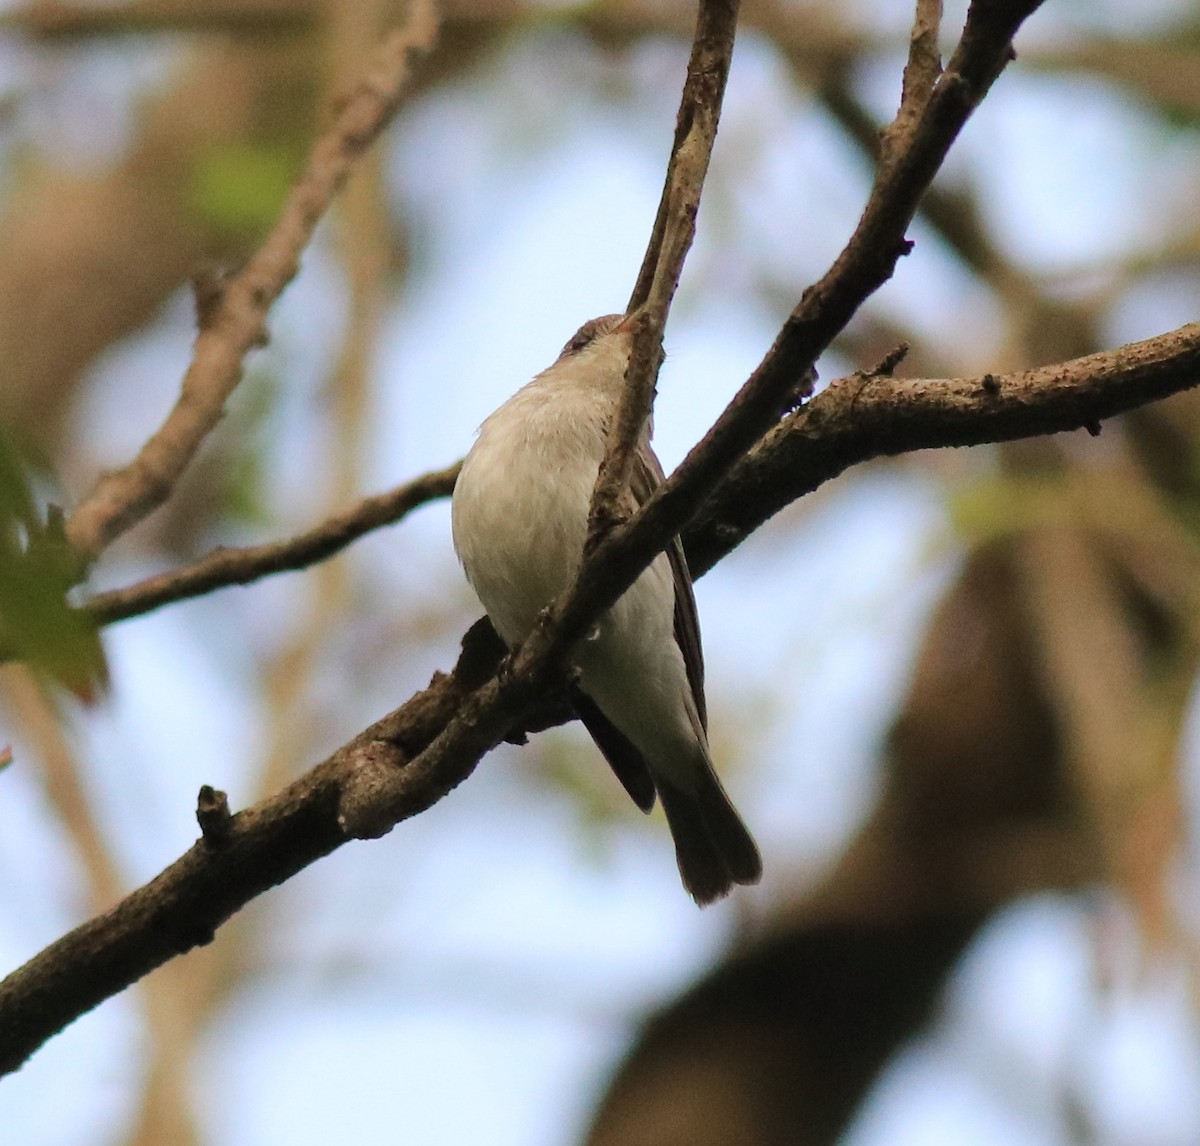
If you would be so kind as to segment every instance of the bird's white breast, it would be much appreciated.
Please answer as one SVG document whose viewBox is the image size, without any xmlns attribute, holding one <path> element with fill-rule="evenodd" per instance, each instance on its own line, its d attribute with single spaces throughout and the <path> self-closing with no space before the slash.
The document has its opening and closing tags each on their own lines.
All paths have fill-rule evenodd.
<svg viewBox="0 0 1200 1146">
<path fill-rule="evenodd" d="M 556 385 L 552 394 L 545 392 L 549 384 L 534 380 L 487 420 L 465 461 L 456 486 L 452 508 L 452 524 L 455 547 L 469 579 L 501 636 L 512 646 L 521 641 L 533 626 L 539 613 L 565 589 L 580 563 L 591 496 L 604 448 L 603 406 L 585 390 Z"/>
</svg>

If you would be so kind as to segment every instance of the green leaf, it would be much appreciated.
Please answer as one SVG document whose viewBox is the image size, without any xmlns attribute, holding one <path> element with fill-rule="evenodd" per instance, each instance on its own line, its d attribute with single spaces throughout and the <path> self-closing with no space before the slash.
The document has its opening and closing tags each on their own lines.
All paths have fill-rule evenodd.
<svg viewBox="0 0 1200 1146">
<path fill-rule="evenodd" d="M 0 521 L 5 537 L 14 526 L 23 526 L 25 531 L 34 530 L 37 524 L 35 505 L 25 473 L 24 467 L 5 439 L 0 435 Z"/>
<path fill-rule="evenodd" d="M 82 567 L 63 536 L 61 514 L 51 509 L 44 522 L 37 512 L 34 494 L 19 455 L 4 438 L 0 436 L 0 644 L 7 653 L 89 701 L 107 683 L 107 668 L 97 626 L 86 614 L 68 605 L 67 592 L 82 574 Z"/>
</svg>

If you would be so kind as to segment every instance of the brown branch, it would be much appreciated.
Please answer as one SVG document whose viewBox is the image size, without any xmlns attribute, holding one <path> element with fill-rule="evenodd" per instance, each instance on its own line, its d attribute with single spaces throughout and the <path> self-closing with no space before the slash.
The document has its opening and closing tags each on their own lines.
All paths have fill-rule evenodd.
<svg viewBox="0 0 1200 1146">
<path fill-rule="evenodd" d="M 330 129 L 316 141 L 272 233 L 243 269 L 225 284 L 202 324 L 178 400 L 165 421 L 128 466 L 103 476 L 66 524 L 69 541 L 83 555 L 92 560 L 117 537 L 163 503 L 202 442 L 220 420 L 225 403 L 240 379 L 245 354 L 265 341 L 267 310 L 298 271 L 300 257 L 319 221 L 355 163 L 397 111 L 415 57 L 431 49 L 437 26 L 429 0 L 418 0 L 407 25 L 388 36 L 353 92 L 347 97 Z"/>
<path fill-rule="evenodd" d="M 329 558 L 365 534 L 399 521 L 416 508 L 451 494 L 460 464 L 456 463 L 442 470 L 429 472 L 386 493 L 371 496 L 305 532 L 289 539 L 246 547 L 218 549 L 189 566 L 145 579 L 131 586 L 94 595 L 82 606 L 98 624 L 107 624 L 141 615 L 163 606 L 202 595 L 224 587 L 248 584 L 273 574 L 299 570 Z"/>
<path fill-rule="evenodd" d="M 976 2 L 970 6 L 962 37 L 949 64 L 915 117 L 898 121 L 859 224 L 831 270 L 804 294 L 766 357 L 682 469 L 697 464 L 692 456 L 711 452 L 712 460 L 731 458 L 751 447 L 755 438 L 768 429 L 783 407 L 805 398 L 811 389 L 811 370 L 818 356 L 845 325 L 859 304 L 892 276 L 896 261 L 911 249 L 905 234 L 920 201 L 963 125 L 1012 56 L 1011 39 L 1026 16 L 1039 6 L 1040 0 Z"/>
<path fill-rule="evenodd" d="M 1009 374 L 952 379 L 847 379 L 833 384 L 780 424 L 729 473 L 684 534 L 688 558 L 694 573 L 704 572 L 782 508 L 860 463 L 922 450 L 994 443 L 1082 429 L 1200 384 L 1200 322 L 1153 338 L 1062 363 Z"/>
<path fill-rule="evenodd" d="M 900 107 L 892 124 L 884 131 L 881 141 L 881 150 L 886 161 L 895 142 L 902 142 L 922 113 L 933 93 L 941 73 L 941 58 L 938 44 L 942 15 L 942 0 L 917 0 L 908 58 L 903 75 Z"/>
<path fill-rule="evenodd" d="M 879 368 L 852 394 L 849 380 L 836 383 L 780 423 L 715 490 L 683 535 L 693 573 L 706 571 L 780 509 L 864 460 L 919 450 L 995 442 L 1066 431 L 1110 418 L 1189 387 L 1188 372 L 1200 368 L 1196 327 L 1189 326 L 1139 343 L 1031 371 L 950 380 L 922 379 L 882 380 Z M 300 570 L 335 554 L 369 532 L 397 522 L 414 509 L 451 493 L 460 462 L 429 473 L 386 493 L 368 497 L 350 509 L 291 539 L 254 546 L 217 550 L 189 567 L 151 577 L 130 587 L 95 595 L 83 606 L 99 624 L 109 624 L 232 585 L 245 585 L 276 573 Z M 856 444 L 865 434 L 875 441 L 874 452 L 867 453 Z"/>
<path fill-rule="evenodd" d="M 664 187 L 647 248 L 626 312 L 631 313 L 655 298 L 673 293 L 686 251 L 694 236 L 695 216 L 717 129 L 734 44 L 739 0 L 709 1 L 699 6 L 691 50 Z"/>
<path fill-rule="evenodd" d="M 354 837 L 376 836 L 434 803 L 470 774 L 477 758 L 472 751 L 423 752 L 441 730 L 461 721 L 473 730 L 471 745 L 499 739 L 495 729 L 516 722 L 497 713 L 501 703 L 527 703 L 536 688 L 520 684 L 511 691 L 494 680 L 483 691 L 472 691 L 493 673 L 502 649 L 472 629 L 454 673 L 437 675 L 428 687 L 281 792 L 234 816 L 218 850 L 201 841 L 160 875 L 107 913 L 71 932 L 0 982 L 0 1073 L 15 1069 L 46 1040 L 69 1022 L 176 955 L 211 939 L 215 929 L 250 900 Z M 908 450 L 970 445 L 1075 429 L 1200 383 L 1200 323 L 1158 338 L 1050 368 L 1002 376 L 917 382 L 883 377 L 836 384 L 779 427 L 719 488 L 686 538 L 700 571 L 710 567 L 786 502 L 858 463 Z M 526 669 L 518 662 L 506 679 L 519 681 Z"/>
<path fill-rule="evenodd" d="M 881 166 L 859 224 L 830 271 L 805 293 L 767 355 L 703 439 L 633 519 L 609 532 L 595 547 L 572 591 L 555 605 L 513 661 L 517 671 L 506 683 L 512 687 L 521 670 L 535 676 L 551 660 L 561 660 L 598 613 L 612 604 L 672 537 L 686 525 L 720 481 L 778 419 L 781 412 L 810 393 L 814 361 L 846 324 L 863 301 L 889 278 L 896 262 L 910 247 L 904 235 L 922 196 L 964 124 L 1012 56 L 1012 37 L 1026 16 L 1040 5 L 1040 0 L 976 0 L 970 6 L 960 42 L 919 117 L 893 139 L 890 160 Z"/>
<path fill-rule="evenodd" d="M 644 259 L 626 311 L 637 316 L 623 391 L 595 487 L 589 519 L 589 547 L 622 517 L 620 507 L 652 408 L 655 383 L 662 360 L 661 344 L 669 310 L 695 231 L 697 213 L 715 139 L 735 40 L 739 0 L 701 0 L 663 191 Z"/>
</svg>

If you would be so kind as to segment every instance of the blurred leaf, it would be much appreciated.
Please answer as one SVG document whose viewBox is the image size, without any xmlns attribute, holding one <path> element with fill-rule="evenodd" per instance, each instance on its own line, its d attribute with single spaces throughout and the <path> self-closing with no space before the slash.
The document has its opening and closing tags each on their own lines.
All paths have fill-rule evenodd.
<svg viewBox="0 0 1200 1146">
<path fill-rule="evenodd" d="M 10 745 L 5 745 L 0 748 L 0 771 L 12 764 L 13 760 L 13 753 Z"/>
<path fill-rule="evenodd" d="M 264 500 L 271 433 L 277 429 L 273 420 L 283 391 L 282 382 L 278 372 L 256 363 L 246 374 L 236 396 L 237 423 L 236 440 L 230 443 L 230 455 L 224 467 L 224 484 L 220 491 L 221 510 L 224 517 L 243 524 L 264 525 L 272 519 Z"/>
<path fill-rule="evenodd" d="M 1044 473 L 996 475 L 971 484 L 951 495 L 948 506 L 953 527 L 968 541 L 980 543 L 1015 534 L 1035 526 L 1061 522 L 1071 515 L 1070 499 L 1064 496 L 1064 486 L 1061 476 Z"/>
<path fill-rule="evenodd" d="M 0 436 L 0 522 L 4 533 L 0 538 L 0 545 L 17 544 L 16 530 L 20 526 L 27 533 L 36 528 L 37 521 L 34 503 L 22 466 L 4 439 Z M 14 533 L 10 540 L 10 532 Z"/>
<path fill-rule="evenodd" d="M 258 144 L 246 142 L 232 142 L 213 147 L 199 156 L 194 164 L 191 197 L 192 205 L 209 223 L 235 237 L 255 237 L 266 231 L 275 220 L 299 168 L 300 154 L 297 148 L 284 144 Z"/>
<path fill-rule="evenodd" d="M 90 702 L 107 681 L 106 663 L 96 624 L 85 614 L 69 606 L 66 594 L 82 575 L 82 566 L 70 549 L 63 534 L 61 513 L 52 508 L 43 524 L 37 515 L 36 504 L 23 464 L 9 443 L 0 437 L 0 642 L 7 652 Z"/>
</svg>

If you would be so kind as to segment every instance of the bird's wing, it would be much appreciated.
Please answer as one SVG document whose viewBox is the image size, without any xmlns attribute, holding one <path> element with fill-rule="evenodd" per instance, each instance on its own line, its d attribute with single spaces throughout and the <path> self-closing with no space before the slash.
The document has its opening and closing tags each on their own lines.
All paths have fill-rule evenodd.
<svg viewBox="0 0 1200 1146">
<path fill-rule="evenodd" d="M 698 616 L 692 585 L 692 580 L 680 538 L 676 536 L 665 551 L 669 561 L 675 588 L 674 623 L 675 637 L 682 653 L 695 705 L 702 726 L 707 730 L 707 719 L 704 689 L 704 667 Z M 664 472 L 658 459 L 646 440 L 637 454 L 631 477 L 631 490 L 639 506 L 645 503 L 664 478 Z"/>
<path fill-rule="evenodd" d="M 650 812 L 655 804 L 656 791 L 653 779 L 642 755 L 632 743 L 603 713 L 596 703 L 577 686 L 571 689 L 571 700 L 576 713 L 625 790 L 643 812 Z"/>
<path fill-rule="evenodd" d="M 577 714 L 635 804 L 645 812 L 652 810 L 656 795 L 654 782 L 641 753 L 582 690 L 577 687 L 572 690 L 572 700 Z M 674 612 L 674 633 L 683 656 L 696 710 L 702 725 L 706 727 L 706 708 L 703 685 L 704 671 L 698 617 L 689 570 L 680 540 L 676 536 L 666 551 L 672 573 L 675 591 Z M 646 442 L 645 447 L 637 456 L 631 478 L 631 491 L 638 505 L 644 504 L 654 490 L 664 479 L 661 465 Z"/>
</svg>

